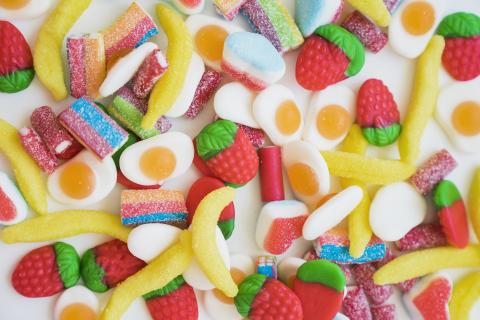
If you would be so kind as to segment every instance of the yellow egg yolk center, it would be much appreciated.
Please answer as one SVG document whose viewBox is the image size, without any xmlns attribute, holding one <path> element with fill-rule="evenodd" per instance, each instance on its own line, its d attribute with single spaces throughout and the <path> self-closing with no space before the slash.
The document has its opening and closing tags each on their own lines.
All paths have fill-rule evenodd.
<svg viewBox="0 0 480 320">
<path fill-rule="evenodd" d="M 301 122 L 301 115 L 299 110 L 297 106 L 294 101 L 290 100 L 286 100 L 279 105 L 276 112 L 275 116 L 275 120 L 276 126 L 281 133 L 285 135 L 291 135 L 297 131 L 300 126 Z"/>
<path fill-rule="evenodd" d="M 460 104 L 456 107 L 452 114 L 452 122 L 454 127 L 456 131 L 465 136 L 472 136 L 476 135 L 480 133 L 480 104 L 473 101 L 468 101 Z"/>
<path fill-rule="evenodd" d="M 91 167 L 86 164 L 82 162 L 72 162 L 65 165 L 59 176 L 59 183 L 60 187 L 65 194 L 70 197 L 74 199 L 82 199 L 86 198 L 91 195 L 95 188 L 96 184 L 96 179 L 95 174 Z"/>
<path fill-rule="evenodd" d="M 246 276 L 244 272 L 236 268 L 231 268 L 230 271 L 232 277 L 234 281 L 237 285 L 243 281 Z M 215 288 L 213 291 L 214 295 L 221 301 L 226 304 L 232 304 L 234 303 L 233 298 L 228 297 L 223 294 L 219 289 Z"/>
<path fill-rule="evenodd" d="M 303 163 L 295 163 L 287 168 L 287 173 L 291 186 L 293 190 L 303 195 L 309 196 L 313 196 L 317 193 L 319 189 L 319 185 L 315 171 L 309 166 Z"/>
<path fill-rule="evenodd" d="M 328 105 L 320 110 L 317 115 L 316 121 L 317 129 L 320 135 L 330 140 L 338 139 L 348 131 L 351 121 L 350 115 L 346 109 L 340 106 L 336 105 Z"/>
<path fill-rule="evenodd" d="M 224 43 L 228 34 L 226 30 L 219 26 L 213 25 L 208 25 L 203 27 L 196 33 L 195 38 L 195 45 L 199 54 L 208 60 L 213 61 L 221 61 L 223 54 Z"/>
<path fill-rule="evenodd" d="M 145 151 L 142 155 L 140 159 L 140 168 L 143 173 L 148 177 L 159 182 L 169 177 L 173 172 L 176 166 L 176 157 L 174 153 L 169 149 L 164 147 L 155 147 Z"/>
<path fill-rule="evenodd" d="M 60 320 L 96 320 L 97 318 L 96 312 L 86 305 L 81 303 L 75 303 L 65 307 L 62 311 L 60 315 Z"/>
<path fill-rule="evenodd" d="M 427 2 L 423 1 L 416 1 L 409 4 L 405 7 L 401 17 L 403 26 L 408 33 L 412 35 L 419 36 L 424 34 L 428 32 L 433 27 L 435 20 L 435 11 L 431 4 Z"/>
<path fill-rule="evenodd" d="M 2 7 L 8 9 L 20 9 L 26 6 L 31 0 L 0 0 L 0 7 Z"/>
</svg>

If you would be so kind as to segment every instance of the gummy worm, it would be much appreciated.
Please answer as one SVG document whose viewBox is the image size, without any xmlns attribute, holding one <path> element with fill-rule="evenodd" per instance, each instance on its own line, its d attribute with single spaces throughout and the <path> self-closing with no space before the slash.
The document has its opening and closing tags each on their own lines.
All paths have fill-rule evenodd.
<svg viewBox="0 0 480 320">
<path fill-rule="evenodd" d="M 452 297 L 449 303 L 450 316 L 452 320 L 469 320 L 470 318 L 469 314 L 474 305 L 480 298 L 480 272 L 473 272 L 465 276 L 455 283 L 452 294 Z"/>
<path fill-rule="evenodd" d="M 478 240 L 480 240 L 480 168 L 478 168 L 475 173 L 471 186 L 468 199 L 470 219 L 475 233 Z"/>
<path fill-rule="evenodd" d="M 358 10 L 363 14 L 368 17 L 372 20 L 379 26 L 386 27 L 390 24 L 391 16 L 383 0 L 347 0 L 350 4 L 350 5 Z"/>
</svg>

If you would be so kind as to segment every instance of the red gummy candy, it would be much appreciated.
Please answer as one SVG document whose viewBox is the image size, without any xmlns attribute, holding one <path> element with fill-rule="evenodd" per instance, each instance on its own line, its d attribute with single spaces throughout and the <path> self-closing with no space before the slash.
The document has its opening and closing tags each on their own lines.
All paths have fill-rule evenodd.
<svg viewBox="0 0 480 320">
<path fill-rule="evenodd" d="M 424 320 L 448 320 L 449 318 L 448 302 L 451 296 L 452 290 L 451 283 L 447 279 L 442 277 L 434 280 L 420 293 L 411 300 L 413 304 L 421 315 Z"/>
<path fill-rule="evenodd" d="M 416 283 L 418 280 L 418 278 L 415 278 L 408 280 L 395 284 L 395 286 L 399 288 L 403 293 L 409 292 Z M 396 258 L 396 257 L 388 247 L 386 251 L 385 257 L 381 260 L 373 263 L 376 268 L 379 269 L 386 264 Z"/>
<path fill-rule="evenodd" d="M 469 234 L 467 218 L 465 206 L 463 201 L 464 200 L 460 199 L 455 201 L 451 206 L 442 208 L 438 213 L 439 220 L 442 226 L 442 229 L 445 234 L 447 238 L 449 243 L 454 246 L 459 248 L 463 248 L 467 246 L 469 242 Z"/>
<path fill-rule="evenodd" d="M 56 155 L 66 151 L 72 144 L 74 140 L 72 136 L 61 125 L 57 120 L 56 116 L 52 109 L 48 106 L 43 106 L 34 110 L 31 115 L 31 123 L 33 128 L 39 135 L 52 153 Z"/>
<path fill-rule="evenodd" d="M 343 313 L 351 319 L 354 320 L 371 320 L 372 316 L 367 298 L 362 288 L 355 286 L 348 288 L 347 294 L 343 301 Z"/>
<path fill-rule="evenodd" d="M 262 201 L 266 202 L 284 200 L 285 198 L 283 182 L 281 152 L 281 148 L 277 146 L 272 146 L 259 149 L 258 151 L 259 157 L 259 166 L 261 190 Z"/>
<path fill-rule="evenodd" d="M 394 304 L 384 304 L 386 305 L 375 306 L 371 306 L 371 308 L 370 308 L 373 320 L 395 320 L 395 310 L 396 308 Z"/>
<path fill-rule="evenodd" d="M 222 74 L 212 69 L 207 69 L 203 74 L 201 79 L 197 87 L 191 104 L 189 108 L 185 114 L 186 117 L 192 119 L 196 117 L 202 110 L 207 102 L 209 101 L 220 85 L 222 80 Z"/>
<path fill-rule="evenodd" d="M 441 226 L 437 224 L 423 224 L 416 227 L 411 230 L 402 238 L 395 243 L 397 248 L 401 251 L 408 251 L 429 248 L 446 245 L 447 244 L 447 240 Z"/>
<path fill-rule="evenodd" d="M 393 287 L 389 285 L 378 285 L 374 283 L 373 279 L 373 275 L 376 271 L 376 268 L 371 264 L 360 264 L 352 266 L 351 270 L 354 277 L 358 286 L 362 288 L 367 296 L 371 299 L 374 304 L 379 305 L 385 302 L 393 293 Z"/>
<path fill-rule="evenodd" d="M 59 164 L 58 160 L 55 155 L 51 152 L 47 146 L 36 132 L 36 131 L 31 128 L 22 128 L 19 132 L 21 142 L 23 146 L 26 151 L 43 171 L 49 174 L 53 172 Z"/>
</svg>

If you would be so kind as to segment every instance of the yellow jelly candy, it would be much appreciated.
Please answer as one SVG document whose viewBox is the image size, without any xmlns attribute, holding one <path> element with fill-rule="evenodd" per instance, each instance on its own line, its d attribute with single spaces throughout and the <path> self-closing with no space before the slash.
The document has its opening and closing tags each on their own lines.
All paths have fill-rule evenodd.
<svg viewBox="0 0 480 320">
<path fill-rule="evenodd" d="M 375 273 L 373 278 L 376 285 L 380 285 L 400 283 L 400 282 L 422 276 L 445 269 L 450 268 L 480 267 L 480 245 L 470 245 L 463 249 L 451 247 L 440 247 L 415 251 L 398 257 L 393 260 L 382 267 Z"/>
<path fill-rule="evenodd" d="M 26 220 L 18 224 L 5 228 L 0 236 L 5 243 L 34 242 L 40 242 L 58 239 L 86 233 L 98 233 L 108 235 L 121 240 L 127 242 L 130 229 L 121 224 L 119 216 L 114 214 L 109 214 L 104 212 L 91 210 L 68 210 Z"/>
<path fill-rule="evenodd" d="M 7 122 L 1 119 L 0 120 L 0 150 L 10 161 L 18 185 L 29 206 L 38 214 L 46 214 L 48 210 L 46 185 L 41 173 L 41 170 L 35 162 L 24 149 L 19 137 L 17 129 Z"/>
<path fill-rule="evenodd" d="M 470 189 L 468 201 L 470 218 L 475 233 L 478 240 L 480 241 L 480 168 L 478 168 L 475 173 Z"/>
<path fill-rule="evenodd" d="M 192 239 L 192 248 L 200 266 L 205 274 L 212 283 L 228 297 L 235 297 L 238 291 L 238 288 L 229 271 L 225 265 L 216 245 L 216 228 L 219 216 L 224 208 L 234 199 L 235 193 L 234 189 L 228 187 L 224 187 L 213 191 L 203 198 L 197 208 L 191 225 Z"/>
<path fill-rule="evenodd" d="M 62 56 L 61 51 L 65 35 L 89 6 L 92 0 L 61 0 L 55 9 L 40 28 L 33 55 L 35 71 L 39 79 L 50 92 L 56 100 L 64 100 L 67 96 L 67 90 L 64 79 L 64 74 Z"/>
<path fill-rule="evenodd" d="M 445 44 L 444 38 L 439 35 L 433 36 L 423 54 L 419 57 L 416 68 L 415 76 L 411 98 L 406 117 L 402 125 L 402 132 L 398 141 L 399 152 L 402 161 L 411 164 L 415 163 L 420 153 L 420 142 L 425 128 L 435 109 L 439 88 L 439 71 L 441 64 L 441 58 Z"/>
<path fill-rule="evenodd" d="M 452 294 L 452 297 L 449 303 L 450 316 L 452 320 L 470 320 L 470 312 L 476 302 L 480 300 L 480 272 L 473 272 L 465 276 L 455 283 Z"/>
<path fill-rule="evenodd" d="M 347 0 L 350 5 L 358 10 L 363 14 L 368 17 L 372 20 L 378 25 L 382 27 L 386 27 L 390 24 L 391 16 L 383 0 Z"/>
<path fill-rule="evenodd" d="M 148 110 L 142 121 L 141 126 L 145 129 L 153 128 L 159 117 L 168 112 L 176 100 L 182 89 L 185 80 L 192 55 L 193 49 L 192 38 L 181 16 L 174 10 L 163 4 L 159 4 L 156 8 L 159 21 L 168 39 L 167 58 L 169 65 L 168 69 L 156 84 L 149 99 Z"/>
</svg>

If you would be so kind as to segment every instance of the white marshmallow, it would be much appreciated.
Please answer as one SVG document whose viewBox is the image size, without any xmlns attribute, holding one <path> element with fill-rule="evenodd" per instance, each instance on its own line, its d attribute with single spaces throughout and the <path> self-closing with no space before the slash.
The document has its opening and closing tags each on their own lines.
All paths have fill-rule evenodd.
<svg viewBox="0 0 480 320">
<path fill-rule="evenodd" d="M 232 82 L 221 87 L 216 93 L 214 99 L 214 108 L 216 113 L 220 118 L 228 120 L 254 128 L 260 128 L 253 115 L 252 108 L 255 96 L 255 92 L 249 89 L 238 82 Z"/>
</svg>

